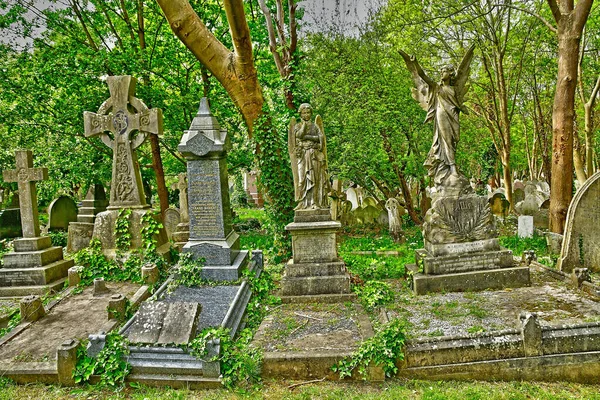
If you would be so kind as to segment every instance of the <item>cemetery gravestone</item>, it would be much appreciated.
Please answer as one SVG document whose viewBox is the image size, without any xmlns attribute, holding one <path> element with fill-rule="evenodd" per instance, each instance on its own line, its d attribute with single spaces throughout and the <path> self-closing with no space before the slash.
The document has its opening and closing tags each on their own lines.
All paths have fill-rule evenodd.
<svg viewBox="0 0 600 400">
<path fill-rule="evenodd" d="M 104 253 L 113 257 L 116 250 L 115 227 L 120 209 L 132 209 L 129 221 L 129 231 L 131 235 L 131 249 L 138 249 L 143 247 L 141 233 L 143 216 L 151 210 L 146 201 L 136 153 L 136 149 L 144 142 L 148 134 L 162 134 L 162 111 L 158 109 L 149 109 L 142 101 L 135 97 L 136 78 L 125 76 L 109 76 L 107 80 L 111 97 L 101 105 L 97 113 L 84 112 L 85 137 L 99 137 L 113 152 L 112 180 L 109 205 L 106 211 L 99 213 L 96 217 L 94 226 L 93 237 L 99 239 Z M 160 253 L 168 253 L 166 232 L 162 228 L 156 238 Z"/>
<path fill-rule="evenodd" d="M 510 207 L 510 203 L 506 199 L 503 193 L 497 192 L 489 199 L 489 202 L 492 213 L 498 217 L 506 218 L 509 212 Z"/>
<path fill-rule="evenodd" d="M 389 230 L 390 234 L 394 237 L 397 241 L 402 233 L 402 220 L 401 218 L 405 211 L 400 205 L 397 199 L 391 198 L 386 201 L 386 208 L 388 213 L 389 225 Z"/>
<path fill-rule="evenodd" d="M 8 253 L 3 256 L 4 267 L 0 270 L 0 297 L 15 296 L 22 296 L 34 294 L 42 294 L 62 288 L 66 279 L 68 269 L 74 265 L 73 260 L 63 260 L 62 247 L 52 247 L 50 237 L 40 235 L 37 198 L 35 182 L 47 179 L 48 173 L 46 168 L 33 168 L 33 156 L 31 151 L 27 150 L 15 151 L 16 169 L 2 171 L 5 182 L 18 182 L 21 220 L 23 238 L 14 240 L 14 252 Z"/>
<path fill-rule="evenodd" d="M 346 192 L 346 196 L 347 200 L 351 202 L 352 206 L 352 210 L 353 210 L 357 209 L 360 205 L 358 195 L 355 189 L 351 187 L 352 188 L 348 188 Z"/>
<path fill-rule="evenodd" d="M 69 223 L 68 232 L 67 252 L 74 253 L 86 247 L 88 247 L 93 235 L 93 231 L 96 215 L 106 210 L 108 203 L 104 188 L 101 184 L 92 184 L 89 188 L 77 215 L 77 221 Z"/>
<path fill-rule="evenodd" d="M 18 194 L 14 192 L 11 204 L 5 209 L 0 211 L 0 239 L 13 238 L 22 236 L 21 220 L 19 204 Z"/>
<path fill-rule="evenodd" d="M 77 221 L 77 206 L 71 198 L 67 196 L 61 196 L 52 201 L 48 207 L 49 220 L 48 225 L 48 231 L 61 230 L 68 230 L 69 223 Z"/>
<path fill-rule="evenodd" d="M 175 232 L 179 223 L 181 222 L 181 216 L 179 210 L 175 208 L 171 207 L 165 210 L 163 218 L 164 222 L 164 226 L 167 234 L 168 239 L 171 240 L 172 236 Z"/>
<path fill-rule="evenodd" d="M 600 171 L 588 178 L 575 195 L 568 210 L 561 253 L 557 266 L 561 271 L 570 272 L 577 268 L 586 268 L 597 273 L 600 269 Z"/>
<path fill-rule="evenodd" d="M 178 148 L 187 160 L 187 166 L 189 221 L 189 240 L 183 247 L 183 252 L 190 252 L 196 259 L 205 258 L 205 265 L 202 269 L 203 278 L 220 281 L 230 281 L 237 280 L 248 261 L 248 251 L 240 251 L 239 236 L 232 228 L 232 218 L 228 185 L 226 154 L 231 145 L 226 130 L 221 130 L 220 125 L 210 111 L 207 98 L 202 98 L 198 112 L 194 118 L 189 130 L 185 131 Z"/>
<path fill-rule="evenodd" d="M 416 294 L 438 291 L 459 291 L 526 286 L 530 284 L 529 269 L 525 267 L 514 267 L 512 251 L 500 248 L 497 233 L 487 196 L 480 196 L 475 193 L 468 180 L 458 169 L 454 159 L 460 131 L 459 112 L 461 108 L 474 49 L 474 44 L 467 51 L 458 69 L 448 66 L 442 67 L 439 82 L 425 75 L 416 58 L 400 51 L 415 84 L 412 92 L 414 97 L 427 112 L 426 122 L 433 122 L 433 142 L 424 165 L 435 185 L 430 191 L 432 195 L 432 207 L 426 213 L 423 225 L 424 248 L 416 251 L 415 264 L 407 265 L 407 270 L 412 272 L 412 287 Z"/>
<path fill-rule="evenodd" d="M 524 200 L 525 198 L 525 193 L 523 189 L 521 188 L 515 188 L 513 192 L 513 198 L 514 204 L 516 204 Z"/>
<path fill-rule="evenodd" d="M 176 228 L 175 232 L 173 234 L 173 240 L 177 249 L 181 251 L 189 239 L 189 233 L 190 229 L 189 218 L 188 191 L 188 186 L 186 174 L 180 174 L 177 185 L 179 192 L 180 214 L 180 221 Z"/>
<path fill-rule="evenodd" d="M 331 200 L 330 207 L 331 216 L 334 221 L 340 220 L 342 209 L 341 211 L 343 201 L 346 200 L 346 195 L 342 189 L 342 183 L 339 179 L 334 179 L 333 181 L 331 194 L 329 196 Z"/>
<path fill-rule="evenodd" d="M 523 238 L 528 238 L 533 237 L 534 231 L 534 222 L 532 216 L 523 215 L 518 217 L 518 237 Z"/>
<path fill-rule="evenodd" d="M 289 302 L 311 302 L 315 301 L 328 302 L 344 301 L 353 298 L 350 289 L 350 278 L 343 261 L 338 258 L 336 240 L 336 235 L 341 226 L 340 222 L 333 221 L 327 203 L 329 180 L 327 169 L 326 142 L 321 117 L 317 116 L 315 122 L 311 122 L 312 108 L 307 104 L 302 104 L 299 109 L 302 120 L 298 123 L 292 118 L 288 135 L 288 149 L 292 163 L 292 169 L 294 178 L 295 198 L 298 204 L 295 210 L 294 222 L 287 225 L 286 229 L 291 233 L 293 257 L 287 264 L 281 282 L 281 290 L 282 300 Z"/>
<path fill-rule="evenodd" d="M 261 193 L 258 189 L 257 182 L 257 171 L 252 171 L 248 173 L 244 173 L 244 188 L 248 196 L 250 202 L 256 206 L 256 207 L 261 208 L 264 206 L 264 200 Z"/>
</svg>

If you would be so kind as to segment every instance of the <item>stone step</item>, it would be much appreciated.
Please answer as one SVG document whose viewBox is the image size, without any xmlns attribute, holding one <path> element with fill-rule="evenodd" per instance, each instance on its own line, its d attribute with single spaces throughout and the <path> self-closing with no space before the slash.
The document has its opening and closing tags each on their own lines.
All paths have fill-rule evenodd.
<svg viewBox="0 0 600 400">
<path fill-rule="evenodd" d="M 27 268 L 16 268 L 0 269 L 0 286 L 6 287 L 46 285 L 51 282 L 66 277 L 68 273 L 68 269 L 74 265 L 74 260 L 59 260 L 43 267 Z"/>
<path fill-rule="evenodd" d="M 290 277 L 326 276 L 330 276 L 344 274 L 346 270 L 344 262 L 340 261 L 335 262 L 313 263 L 303 263 L 295 264 L 291 262 L 286 265 L 285 272 L 285 276 Z"/>
<path fill-rule="evenodd" d="M 143 374 L 133 373 L 127 376 L 127 382 L 135 382 L 143 384 L 147 386 L 159 386 L 161 387 L 168 386 L 172 388 L 201 389 L 218 388 L 222 388 L 221 380 L 218 378 L 203 377 L 195 375 L 189 375 L 175 376 L 164 374 Z"/>
<path fill-rule="evenodd" d="M 164 360 L 152 360 L 132 358 L 131 357 L 127 360 L 132 367 L 132 373 L 137 374 L 165 374 L 179 376 L 191 375 L 196 376 L 203 376 L 203 362 L 199 360 L 191 361 L 187 361 L 180 360 L 176 361 Z"/>
<path fill-rule="evenodd" d="M 13 252 L 5 254 L 3 257 L 4 268 L 32 268 L 44 266 L 63 259 L 63 252 L 62 247 L 57 246 L 37 251 L 21 252 Z"/>
<path fill-rule="evenodd" d="M 26 286 L 20 286 L 0 287 L 0 298 L 17 297 L 23 297 L 34 294 L 42 296 L 48 293 L 53 292 L 57 292 L 63 289 L 68 278 L 64 278 L 46 285 Z"/>
<path fill-rule="evenodd" d="M 283 277 L 281 281 L 281 296 L 298 296 L 307 295 L 330 294 L 337 294 L 350 293 L 350 276 L 346 274 L 345 275 L 329 276 L 303 277 Z"/>
</svg>

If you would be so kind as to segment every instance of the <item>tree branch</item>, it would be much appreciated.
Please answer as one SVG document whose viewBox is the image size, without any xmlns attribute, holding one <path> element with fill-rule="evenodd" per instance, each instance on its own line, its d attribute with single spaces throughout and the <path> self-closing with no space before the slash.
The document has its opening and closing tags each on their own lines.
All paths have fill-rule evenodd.
<svg viewBox="0 0 600 400">
<path fill-rule="evenodd" d="M 550 22 L 545 19 L 540 15 L 539 14 L 529 10 L 514 6 L 506 4 L 496 4 L 493 6 L 499 7 L 503 7 L 512 8 L 530 15 L 533 16 L 539 20 L 550 29 L 553 33 L 557 33 L 557 28 L 553 26 Z M 557 23 L 560 18 L 560 12 L 558 12 L 558 15 L 559 19 L 557 19 L 556 15 L 554 15 L 555 19 L 556 19 Z M 548 3 L 555 2 L 555 0 L 548 0 Z"/>
</svg>

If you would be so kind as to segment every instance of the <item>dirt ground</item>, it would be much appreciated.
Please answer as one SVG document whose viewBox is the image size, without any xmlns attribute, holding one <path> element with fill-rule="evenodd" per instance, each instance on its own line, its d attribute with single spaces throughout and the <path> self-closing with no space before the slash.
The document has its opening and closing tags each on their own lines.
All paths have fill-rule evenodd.
<svg viewBox="0 0 600 400">
<path fill-rule="evenodd" d="M 370 327 L 361 327 L 361 323 L 368 322 L 368 318 L 360 306 L 352 303 L 339 303 L 337 304 L 285 304 L 275 309 L 263 322 L 255 337 L 254 345 L 261 347 L 268 352 L 311 351 L 351 351 L 357 348 L 361 341 L 365 339 L 365 333 Z"/>
<path fill-rule="evenodd" d="M 536 312 L 543 325 L 558 325 L 600 321 L 600 302 L 593 297 L 581 291 L 568 287 L 563 282 L 555 280 L 547 274 L 531 268 L 531 287 L 479 292 L 445 293 L 415 296 L 407 289 L 405 281 L 398 280 L 390 281 L 396 292 L 395 302 L 386 306 L 388 318 L 403 318 L 409 321 L 408 337 L 461 335 L 519 328 L 518 319 L 521 312 Z"/>
<path fill-rule="evenodd" d="M 93 297 L 93 287 L 86 288 L 82 293 L 64 298 L 42 319 L 31 324 L 28 328 L 0 347 L 0 361 L 25 362 L 42 362 L 56 359 L 56 349 L 61 343 L 70 338 L 85 339 L 89 334 L 97 333 L 107 321 L 107 308 L 110 297 L 114 294 L 121 293 L 130 299 L 140 286 L 139 284 L 106 282 L 109 292 L 101 296 Z"/>
</svg>

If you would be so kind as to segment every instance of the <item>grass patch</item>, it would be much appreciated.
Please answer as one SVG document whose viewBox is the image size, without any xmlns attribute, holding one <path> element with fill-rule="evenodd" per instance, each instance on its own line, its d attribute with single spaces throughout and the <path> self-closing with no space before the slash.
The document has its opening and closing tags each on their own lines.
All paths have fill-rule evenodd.
<svg viewBox="0 0 600 400">
<path fill-rule="evenodd" d="M 384 256 L 374 256 L 358 255 L 344 254 L 342 257 L 346 264 L 349 271 L 363 280 L 398 279 L 404 276 L 406 257 Z"/>
<path fill-rule="evenodd" d="M 521 238 L 516 235 L 499 237 L 500 245 L 513 251 L 513 254 L 520 256 L 526 250 L 535 250 L 537 257 L 549 255 L 545 237 L 536 233 L 535 232 L 532 238 Z"/>
</svg>

